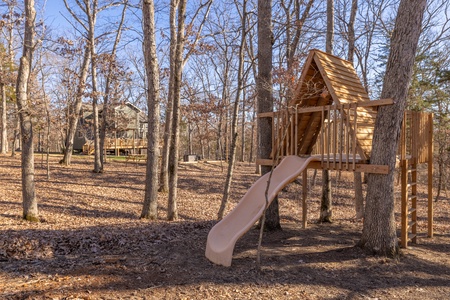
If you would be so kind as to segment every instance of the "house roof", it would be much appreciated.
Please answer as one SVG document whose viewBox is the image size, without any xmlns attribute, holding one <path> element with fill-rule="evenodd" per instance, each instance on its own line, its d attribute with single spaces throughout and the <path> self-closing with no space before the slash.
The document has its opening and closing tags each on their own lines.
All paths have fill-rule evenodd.
<svg viewBox="0 0 450 300">
<path fill-rule="evenodd" d="M 362 85 L 351 62 L 345 60 L 333 55 L 328 54 L 319 50 L 313 49 L 310 52 L 306 60 L 300 79 L 293 96 L 289 103 L 290 106 L 304 107 L 346 104 L 370 101 L 368 94 Z M 356 146 L 358 154 L 364 159 L 368 159 L 371 151 L 373 130 L 376 113 L 369 109 L 359 107 L 357 110 L 357 116 L 358 122 L 355 127 L 353 123 L 350 123 L 350 130 L 356 130 Z M 310 154 L 318 138 L 322 124 L 322 114 L 316 112 L 299 114 L 298 125 L 298 144 L 299 154 Z M 354 118 L 344 113 L 343 118 Z"/>
</svg>

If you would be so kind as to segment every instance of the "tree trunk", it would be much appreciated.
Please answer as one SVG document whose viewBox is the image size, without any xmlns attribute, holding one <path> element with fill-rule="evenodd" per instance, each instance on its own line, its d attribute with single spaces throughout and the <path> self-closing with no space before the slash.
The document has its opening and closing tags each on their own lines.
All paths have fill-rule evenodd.
<svg viewBox="0 0 450 300">
<path fill-rule="evenodd" d="M 0 83 L 0 88 L 2 99 L 2 103 L 1 110 L 2 114 L 1 119 L 1 129 L 2 127 L 1 134 L 1 138 L 0 142 L 1 144 L 1 148 L 0 153 L 2 154 L 6 154 L 7 152 L 7 145 L 8 141 L 7 136 L 7 116 L 6 91 L 6 87 L 4 82 Z"/>
<path fill-rule="evenodd" d="M 67 132 L 65 147 L 64 155 L 61 163 L 65 165 L 70 165 L 73 151 L 73 144 L 82 105 L 83 94 L 84 94 L 91 56 L 89 46 L 86 46 L 84 50 L 84 54 L 81 69 L 79 80 L 77 88 L 77 92 L 75 96 L 75 101 L 73 107 L 72 113 L 69 117 L 69 126 Z"/>
<path fill-rule="evenodd" d="M 244 48 L 246 36 L 246 22 L 247 16 L 246 7 L 248 1 L 244 0 L 242 4 L 243 8 L 241 23 L 241 38 L 239 50 L 239 59 L 236 96 L 233 108 L 232 123 L 231 132 L 232 130 L 232 139 L 230 153 L 230 158 L 228 166 L 228 170 L 221 204 L 218 214 L 218 218 L 219 220 L 223 218 L 224 212 L 229 198 L 229 194 L 231 187 L 233 172 L 235 166 L 236 156 L 238 121 L 239 99 L 240 99 L 243 86 L 244 53 Z M 236 3 L 236 7 L 238 10 L 238 6 Z"/>
<path fill-rule="evenodd" d="M 147 134 L 147 160 L 145 186 L 145 195 L 143 208 L 141 214 L 141 218 L 152 219 L 157 219 L 158 179 L 159 142 L 160 106 L 159 83 L 159 68 L 156 50 L 155 24 L 154 11 L 154 4 L 153 0 L 144 0 L 142 5 L 144 38 L 144 48 L 145 66 L 148 83 L 148 92 L 147 96 L 148 112 L 148 122 L 149 126 Z"/>
<path fill-rule="evenodd" d="M 329 170 L 322 170 L 322 187 L 321 208 L 319 222 L 332 222 L 332 203 L 331 184 L 330 179 Z M 326 45 L 326 53 L 332 54 L 333 50 L 334 38 L 334 0 L 327 0 L 327 22 Z"/>
<path fill-rule="evenodd" d="M 348 51 L 347 60 L 353 64 L 355 48 L 355 37 L 354 24 L 357 12 L 358 6 L 358 0 L 352 0 L 351 10 L 348 25 Z M 359 172 L 354 172 L 354 181 L 355 203 L 355 219 L 362 219 L 364 216 L 364 202 L 362 184 L 362 174 Z"/>
<path fill-rule="evenodd" d="M 358 219 L 362 219 L 364 216 L 364 199 L 362 185 L 362 176 L 361 172 L 354 172 L 354 181 L 355 201 L 355 214 L 356 212 L 355 218 Z"/>
<path fill-rule="evenodd" d="M 272 4 L 272 0 L 258 0 L 258 63 L 257 91 L 258 113 L 269 112 L 273 112 L 273 90 L 272 67 L 272 47 L 273 43 L 272 22 L 272 11 L 271 13 Z M 272 123 L 271 118 L 258 118 L 258 158 L 269 158 L 272 150 Z M 264 229 L 269 230 L 275 230 L 281 228 L 278 207 L 278 197 L 276 197 L 267 209 L 265 213 L 265 220 Z M 261 169 L 262 176 L 271 171 L 271 167 L 263 166 Z"/>
<path fill-rule="evenodd" d="M 326 52 L 330 54 L 334 53 L 333 52 L 334 38 L 334 0 L 327 0 L 327 22 L 326 43 Z"/>
<path fill-rule="evenodd" d="M 34 168 L 33 128 L 32 125 L 32 109 L 29 103 L 29 80 L 31 71 L 32 57 L 34 45 L 35 27 L 35 20 L 36 14 L 34 6 L 34 0 L 25 0 L 25 30 L 23 44 L 23 55 L 20 60 L 17 82 L 16 95 L 20 121 L 22 144 L 22 153 L 21 157 L 22 169 L 22 187 L 23 209 L 23 218 L 30 221 L 39 222 L 37 200 L 35 193 Z"/>
<path fill-rule="evenodd" d="M 353 64 L 355 48 L 355 34 L 354 25 L 358 8 L 358 0 L 352 0 L 352 4 L 351 9 L 348 25 L 348 55 L 347 59 Z"/>
<path fill-rule="evenodd" d="M 182 67 L 184 43 L 184 29 L 186 14 L 186 0 L 180 0 L 178 15 L 178 24 L 177 45 L 175 58 L 174 85 L 172 132 L 171 144 L 169 156 L 169 186 L 168 209 L 167 219 L 170 221 L 178 219 L 177 198 L 178 169 L 179 149 L 179 139 L 180 107 L 180 98 L 182 75 Z"/>
<path fill-rule="evenodd" d="M 369 174 L 364 223 L 360 245 L 370 253 L 397 257 L 399 252 L 394 215 L 394 174 L 396 157 L 407 96 L 415 59 L 415 55 L 421 30 L 421 25 L 427 0 L 401 0 L 390 45 L 391 46 L 382 89 L 381 98 L 393 98 L 394 104 L 390 106 L 383 106 L 379 108 L 376 121 L 372 145 L 371 164 L 384 165 L 389 166 L 389 173 L 385 175 L 379 174 Z"/>
<path fill-rule="evenodd" d="M 331 223 L 332 221 L 332 205 L 331 184 L 331 180 L 329 176 L 329 170 L 322 170 L 322 186 L 323 190 L 322 191 L 321 206 L 319 222 L 324 222 Z"/>
<path fill-rule="evenodd" d="M 176 48 L 177 44 L 176 15 L 177 9 L 179 4 L 179 0 L 171 0 L 170 5 L 170 59 L 170 66 L 168 97 L 165 117 L 164 140 L 163 148 L 162 153 L 160 177 L 161 182 L 160 183 L 159 191 L 164 192 L 169 192 L 169 175 L 168 170 L 170 149 L 172 133 L 173 104 L 174 91 L 175 63 Z"/>
</svg>

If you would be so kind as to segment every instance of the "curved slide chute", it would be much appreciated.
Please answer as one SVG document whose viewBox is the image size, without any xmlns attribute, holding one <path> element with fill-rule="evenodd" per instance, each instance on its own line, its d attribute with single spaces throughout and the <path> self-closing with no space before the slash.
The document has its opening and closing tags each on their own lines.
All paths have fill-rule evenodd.
<svg viewBox="0 0 450 300">
<path fill-rule="evenodd" d="M 246 233 L 261 216 L 264 211 L 265 205 L 265 193 L 270 174 L 270 171 L 258 179 L 250 188 L 233 210 L 211 229 L 208 235 L 205 255 L 213 263 L 225 266 L 231 265 L 233 251 L 237 240 Z M 268 192 L 268 200 L 270 204 L 278 193 L 287 185 L 296 179 L 308 165 L 310 161 L 319 159 L 319 157 L 309 156 L 311 157 L 286 156 L 274 170 L 272 176 Z"/>
</svg>

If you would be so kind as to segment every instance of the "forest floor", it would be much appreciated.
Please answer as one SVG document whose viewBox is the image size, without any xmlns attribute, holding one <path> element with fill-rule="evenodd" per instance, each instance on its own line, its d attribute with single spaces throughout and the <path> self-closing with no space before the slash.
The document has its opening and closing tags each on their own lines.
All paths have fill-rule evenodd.
<svg viewBox="0 0 450 300">
<path fill-rule="evenodd" d="M 29 223 L 21 219 L 20 157 L 0 156 L 0 299 L 395 299 L 449 299 L 450 293 L 450 199 L 446 194 L 435 205 L 435 236 L 431 239 L 426 237 L 426 191 L 424 183 L 419 185 L 419 242 L 402 251 L 401 259 L 395 260 L 371 256 L 355 246 L 361 234 L 362 222 L 354 219 L 352 174 L 331 172 L 333 180 L 334 223 L 330 224 L 317 224 L 321 186 L 319 171 L 316 185 L 309 190 L 308 228 L 301 228 L 301 185 L 297 181 L 291 184 L 279 194 L 282 231 L 264 233 L 261 265 L 261 270 L 256 266 L 256 251 L 259 230 L 253 228 L 237 242 L 231 268 L 212 264 L 204 256 L 207 234 L 214 224 L 220 203 L 227 168 L 216 162 L 203 162 L 180 165 L 178 201 L 179 221 L 166 222 L 167 195 L 159 195 L 159 219 L 155 221 L 139 220 L 144 193 L 145 164 L 108 161 L 103 174 L 92 174 L 92 158 L 77 156 L 69 168 L 57 164 L 60 157 L 51 156 L 49 180 L 46 175 L 46 168 L 38 154 L 36 158 L 36 189 L 41 219 L 41 223 Z M 254 165 L 240 163 L 236 170 L 228 212 L 257 178 Z M 397 229 L 400 220 L 397 212 Z"/>
</svg>

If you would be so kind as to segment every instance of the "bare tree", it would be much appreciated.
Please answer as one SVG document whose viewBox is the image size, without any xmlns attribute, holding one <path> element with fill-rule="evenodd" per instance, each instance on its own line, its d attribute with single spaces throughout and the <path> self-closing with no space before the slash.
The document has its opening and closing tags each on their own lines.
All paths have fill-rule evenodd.
<svg viewBox="0 0 450 300">
<path fill-rule="evenodd" d="M 168 213 L 167 217 L 169 221 L 178 219 L 177 198 L 178 172 L 178 163 L 179 155 L 178 151 L 179 147 L 180 106 L 180 95 L 182 76 L 183 48 L 184 50 L 185 32 L 186 4 L 187 0 L 180 0 L 178 15 L 178 23 L 177 44 L 175 56 L 173 96 L 173 100 L 172 133 L 170 146 L 168 167 L 169 173 L 169 186 L 168 209 Z"/>
<path fill-rule="evenodd" d="M 16 91 L 17 104 L 19 111 L 20 124 L 22 141 L 22 152 L 21 156 L 22 170 L 22 186 L 23 208 L 23 218 L 30 221 L 38 222 L 39 218 L 36 194 L 35 193 L 34 168 L 33 124 L 32 123 L 32 109 L 29 102 L 29 84 L 31 72 L 31 67 L 33 56 L 35 32 L 35 23 L 36 13 L 34 5 L 34 0 L 25 0 L 25 29 L 23 41 L 23 51 L 19 67 Z"/>
<path fill-rule="evenodd" d="M 146 77 L 148 81 L 147 106 L 148 104 L 148 124 L 149 126 L 147 136 L 147 161 L 146 170 L 145 195 L 143 208 L 141 214 L 141 218 L 152 219 L 157 219 L 158 178 L 159 142 L 160 116 L 159 73 L 159 68 L 156 50 L 155 23 L 154 13 L 155 13 L 154 0 L 144 0 L 142 4 L 144 40 L 144 52 L 146 71 Z"/>
<path fill-rule="evenodd" d="M 73 151 L 73 144 L 82 105 L 82 101 L 86 85 L 86 82 L 89 71 L 90 60 L 91 58 L 91 53 L 87 44 L 84 48 L 84 53 L 80 73 L 78 79 L 77 89 L 72 106 L 71 112 L 69 116 L 67 134 L 66 138 L 64 155 L 61 161 L 62 164 L 67 165 L 71 165 L 71 159 Z"/>
<path fill-rule="evenodd" d="M 116 54 L 118 45 L 121 37 L 122 29 L 124 24 L 126 12 L 128 5 L 128 1 L 124 1 L 120 22 L 117 28 L 115 37 L 111 52 L 108 54 L 106 74 L 105 86 L 103 96 L 103 100 L 102 121 L 99 134 L 100 161 L 102 162 L 102 166 L 105 161 L 104 154 L 104 148 L 106 133 L 108 125 L 108 118 L 110 99 L 112 97 L 111 92 L 111 87 L 116 64 Z"/>
<path fill-rule="evenodd" d="M 239 52 L 238 59 L 239 57 L 238 72 L 238 79 L 235 100 L 233 107 L 232 124 L 231 131 L 232 135 L 232 139 L 230 152 L 230 156 L 227 175 L 222 199 L 220 208 L 218 214 L 218 219 L 222 219 L 224 214 L 225 209 L 228 201 L 232 182 L 233 170 L 235 166 L 236 150 L 238 133 L 237 129 L 238 125 L 238 116 L 239 102 L 244 82 L 244 56 L 245 52 L 244 46 L 245 46 L 247 27 L 246 29 L 247 15 L 247 2 L 248 1 L 244 0 L 242 4 L 242 13 L 240 13 L 241 19 L 241 39 L 239 48 Z M 240 10 L 237 3 L 235 0 L 236 7 L 238 11 Z"/>
<path fill-rule="evenodd" d="M 363 230 L 360 245 L 369 252 L 389 256 L 397 256 L 399 252 L 394 215 L 394 175 L 396 156 L 408 90 L 412 74 L 416 51 L 421 30 L 422 19 L 427 2 L 426 0 L 402 0 L 399 6 L 394 29 L 391 40 L 391 46 L 382 89 L 381 98 L 394 98 L 394 105 L 380 107 L 378 113 L 375 125 L 371 158 L 371 164 L 389 165 L 389 173 L 385 175 L 373 174 L 368 174 L 368 187 L 366 199 L 366 207 Z"/>
</svg>

